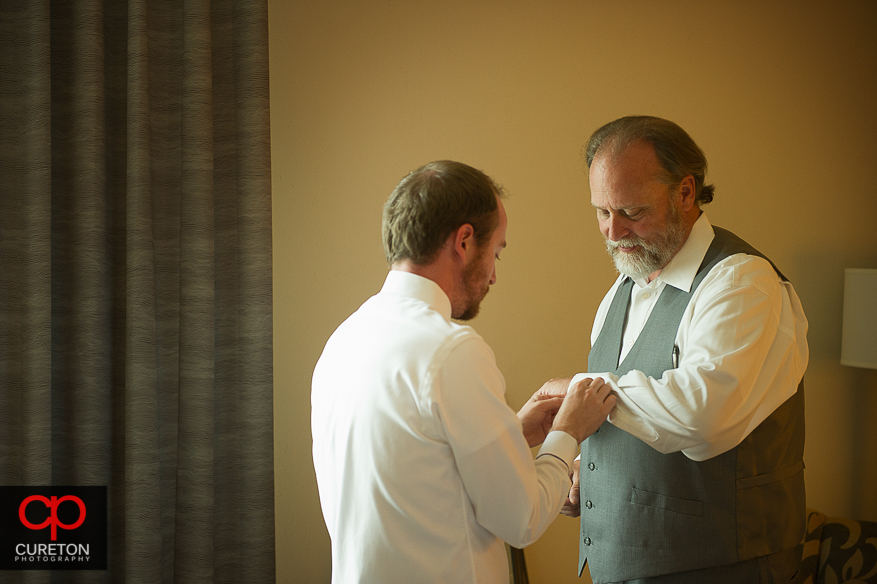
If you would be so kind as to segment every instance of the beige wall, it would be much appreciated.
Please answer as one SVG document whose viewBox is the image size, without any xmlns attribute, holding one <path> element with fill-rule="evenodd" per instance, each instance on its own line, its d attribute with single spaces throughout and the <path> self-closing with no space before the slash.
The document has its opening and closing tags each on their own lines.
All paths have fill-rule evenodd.
<svg viewBox="0 0 877 584">
<path fill-rule="evenodd" d="M 774 259 L 796 286 L 810 320 L 811 364 L 807 374 L 807 484 L 809 505 L 830 513 L 877 520 L 877 371 L 857 370 L 838 364 L 843 267 L 877 267 L 874 237 L 877 214 L 877 4 L 870 1 L 779 2 L 525 1 L 270 1 L 274 221 L 276 518 L 278 582 L 324 583 L 330 579 L 329 542 L 320 511 L 310 453 L 309 378 L 326 338 L 341 321 L 380 286 L 385 273 L 380 241 L 380 210 L 389 191 L 406 172 L 430 160 L 452 157 L 487 171 L 508 189 L 509 245 L 498 267 L 498 281 L 474 325 L 493 347 L 508 383 L 508 401 L 515 409 L 547 378 L 585 369 L 591 321 L 598 302 L 615 277 L 592 216 L 580 149 L 590 132 L 600 124 L 628 113 L 650 113 L 677 121 L 701 144 L 711 163 L 709 179 L 717 185 L 717 201 L 705 208 L 713 222 L 735 231 Z M 576 521 L 560 517 L 541 541 L 527 549 L 531 583 L 576 582 Z"/>
</svg>

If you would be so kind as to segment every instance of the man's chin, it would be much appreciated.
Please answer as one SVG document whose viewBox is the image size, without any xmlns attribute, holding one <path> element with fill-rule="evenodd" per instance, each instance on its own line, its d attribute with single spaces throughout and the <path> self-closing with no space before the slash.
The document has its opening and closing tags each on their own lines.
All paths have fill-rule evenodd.
<svg viewBox="0 0 877 584">
<path fill-rule="evenodd" d="M 652 271 L 646 271 L 646 268 L 642 266 L 637 262 L 633 262 L 630 255 L 622 255 L 628 253 L 616 250 L 611 256 L 614 266 L 619 273 L 634 279 L 638 279 L 646 276 Z"/>
<path fill-rule="evenodd" d="M 479 314 L 481 303 L 489 290 L 489 286 L 483 293 L 480 298 L 470 303 L 460 315 L 458 316 L 452 314 L 452 319 L 460 321 L 468 321 L 474 319 Z"/>
<path fill-rule="evenodd" d="M 652 275 L 661 270 L 661 268 L 655 268 L 639 266 L 621 265 L 617 263 L 615 265 L 616 270 L 622 275 L 630 278 L 635 281 L 644 280 L 650 281 Z"/>
<path fill-rule="evenodd" d="M 459 316 L 455 315 L 451 315 L 453 319 L 459 321 L 468 321 L 473 319 L 477 316 L 480 311 L 480 303 L 473 306 L 471 305 L 461 314 Z"/>
</svg>

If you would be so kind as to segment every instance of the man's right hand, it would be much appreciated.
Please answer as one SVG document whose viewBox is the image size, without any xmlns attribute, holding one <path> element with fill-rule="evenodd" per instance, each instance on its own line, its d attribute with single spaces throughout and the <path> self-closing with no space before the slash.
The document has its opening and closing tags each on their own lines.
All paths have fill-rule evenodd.
<svg viewBox="0 0 877 584">
<path fill-rule="evenodd" d="M 580 443 L 596 431 L 607 418 L 609 413 L 615 406 L 617 398 L 611 394 L 610 386 L 604 383 L 602 379 L 595 379 L 585 378 L 570 387 L 558 412 L 555 417 L 552 430 L 562 430 L 574 437 Z"/>
<path fill-rule="evenodd" d="M 572 485 L 568 497 L 560 511 L 561 514 L 570 517 L 579 517 L 581 513 L 580 500 L 580 484 L 579 480 L 580 460 L 576 459 L 573 463 L 573 468 L 570 474 Z"/>
</svg>

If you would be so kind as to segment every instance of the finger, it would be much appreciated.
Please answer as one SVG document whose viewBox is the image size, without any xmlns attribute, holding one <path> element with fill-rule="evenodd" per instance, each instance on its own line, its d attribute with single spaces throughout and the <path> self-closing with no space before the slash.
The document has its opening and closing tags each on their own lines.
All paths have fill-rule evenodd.
<svg viewBox="0 0 877 584">
<path fill-rule="evenodd" d="M 574 518 L 580 516 L 580 506 L 577 504 L 572 504 L 568 499 L 561 508 L 560 513 L 565 516 Z"/>
<path fill-rule="evenodd" d="M 587 377 L 578 381 L 574 386 L 583 390 L 590 386 L 590 385 L 594 380 L 591 378 Z"/>
<path fill-rule="evenodd" d="M 568 499 L 571 503 L 578 505 L 580 501 L 580 491 L 579 486 L 576 484 L 572 486 L 569 492 Z"/>
<path fill-rule="evenodd" d="M 540 400 L 534 409 L 538 410 L 547 416 L 555 416 L 562 406 L 564 401 L 563 398 L 553 398 L 550 400 Z"/>
<path fill-rule="evenodd" d="M 534 404 L 538 409 L 543 410 L 556 409 L 560 407 L 564 401 L 564 397 L 558 396 L 548 396 L 534 401 Z"/>
<path fill-rule="evenodd" d="M 545 394 L 538 394 L 533 396 L 534 401 L 554 400 L 558 400 L 563 401 L 563 396 L 559 395 Z"/>
<path fill-rule="evenodd" d="M 613 395 L 613 391 L 611 385 L 607 383 L 603 383 L 599 386 L 594 389 L 595 396 L 601 400 L 601 401 L 605 401 L 609 396 Z"/>
<path fill-rule="evenodd" d="M 552 380 L 545 383 L 533 396 L 564 396 L 567 392 L 568 384 L 559 384 Z"/>
<path fill-rule="evenodd" d="M 591 389 L 595 394 L 601 401 L 606 399 L 606 397 L 612 394 L 612 386 L 601 379 L 598 379 L 599 383 L 592 386 Z"/>
<path fill-rule="evenodd" d="M 608 387 L 608 386 L 603 379 L 598 377 L 590 380 L 589 387 L 593 390 L 598 392 L 604 387 Z"/>
</svg>

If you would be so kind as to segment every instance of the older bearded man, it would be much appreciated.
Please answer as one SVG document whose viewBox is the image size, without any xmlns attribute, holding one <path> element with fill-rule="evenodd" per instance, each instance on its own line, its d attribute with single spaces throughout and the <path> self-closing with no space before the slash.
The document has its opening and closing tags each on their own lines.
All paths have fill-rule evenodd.
<svg viewBox="0 0 877 584">
<path fill-rule="evenodd" d="M 801 382 L 808 361 L 807 322 L 793 287 L 768 259 L 730 232 L 711 225 L 700 207 L 713 199 L 715 187 L 705 184 L 706 158 L 690 136 L 675 123 L 655 117 L 634 116 L 618 119 L 593 132 L 586 151 L 592 204 L 609 252 L 620 275 L 600 305 L 593 326 L 587 373 L 572 378 L 600 376 L 611 386 L 619 404 L 599 431 L 581 446 L 581 470 L 564 512 L 581 516 L 580 572 L 587 562 L 594 583 L 633 582 L 644 584 L 793 582 L 801 555 L 798 545 L 804 535 L 805 507 L 803 471 L 804 397 Z"/>
</svg>

